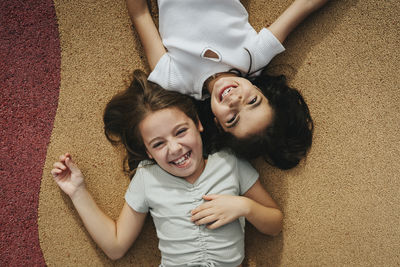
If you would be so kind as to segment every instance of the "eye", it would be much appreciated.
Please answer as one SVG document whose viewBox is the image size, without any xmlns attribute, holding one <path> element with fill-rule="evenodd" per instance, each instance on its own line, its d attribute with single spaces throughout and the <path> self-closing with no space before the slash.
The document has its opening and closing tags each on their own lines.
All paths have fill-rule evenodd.
<svg viewBox="0 0 400 267">
<path fill-rule="evenodd" d="M 156 148 L 160 147 L 163 143 L 164 142 L 155 142 L 157 143 L 153 144 L 152 148 Z"/>
<path fill-rule="evenodd" d="M 252 104 L 256 103 L 257 99 L 257 96 L 255 96 L 255 97 L 251 99 L 251 100 L 248 104 L 252 105 Z"/>
<path fill-rule="evenodd" d="M 176 134 L 177 136 L 181 135 L 187 131 L 187 128 L 182 128 L 178 130 Z"/>
<path fill-rule="evenodd" d="M 232 123 L 235 119 L 236 118 L 236 114 L 234 114 L 231 119 L 230 118 L 227 122 L 228 124 Z"/>
</svg>

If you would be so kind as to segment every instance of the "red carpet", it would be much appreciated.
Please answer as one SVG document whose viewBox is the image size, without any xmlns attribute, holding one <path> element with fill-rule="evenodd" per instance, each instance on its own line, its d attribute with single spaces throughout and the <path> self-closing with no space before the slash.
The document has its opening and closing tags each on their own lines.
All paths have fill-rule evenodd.
<svg viewBox="0 0 400 267">
<path fill-rule="evenodd" d="M 0 2 L 0 115 L 1 128 L 0 135 L 1 144 L 0 161 L 0 235 L 1 239 L 0 248 L 0 266 L 44 266 L 45 264 L 39 243 L 38 235 L 37 218 L 38 201 L 43 165 L 57 107 L 60 78 L 60 46 L 56 16 L 53 1 L 49 0 L 26 1 L 4 0 Z"/>
</svg>

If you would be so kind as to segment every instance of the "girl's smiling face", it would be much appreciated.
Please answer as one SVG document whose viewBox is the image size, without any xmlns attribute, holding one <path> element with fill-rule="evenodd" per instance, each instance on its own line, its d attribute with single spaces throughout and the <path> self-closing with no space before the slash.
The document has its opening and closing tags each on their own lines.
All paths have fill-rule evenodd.
<svg viewBox="0 0 400 267">
<path fill-rule="evenodd" d="M 273 118 L 273 111 L 267 99 L 257 87 L 252 84 L 249 80 L 242 78 L 230 73 L 220 75 L 220 76 L 210 83 L 209 89 L 211 96 L 211 108 L 219 125 L 223 128 L 224 131 L 229 132 L 238 138 L 242 138 L 251 136 L 261 132 L 269 126 Z"/>
<path fill-rule="evenodd" d="M 205 163 L 202 153 L 202 142 L 200 134 L 203 128 L 200 122 L 196 125 L 190 118 L 177 108 L 168 108 L 156 111 L 146 116 L 139 125 L 139 129 L 149 157 L 155 160 L 159 166 L 167 172 L 175 176 L 185 178 L 188 182 L 193 183 L 200 175 L 204 169 Z"/>
</svg>

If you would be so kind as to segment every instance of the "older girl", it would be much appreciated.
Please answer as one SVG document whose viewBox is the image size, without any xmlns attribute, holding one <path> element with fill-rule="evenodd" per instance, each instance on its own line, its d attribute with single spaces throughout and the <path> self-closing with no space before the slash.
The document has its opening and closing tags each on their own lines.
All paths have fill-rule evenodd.
<svg viewBox="0 0 400 267">
<path fill-rule="evenodd" d="M 111 259 L 121 258 L 140 233 L 147 213 L 151 214 L 156 227 L 162 257 L 160 266 L 239 266 L 244 258 L 244 233 L 239 218 L 244 217 L 262 233 L 276 235 L 282 230 L 282 214 L 270 196 L 263 188 L 258 179 L 258 173 L 246 162 L 225 151 L 218 152 L 204 157 L 200 133 L 203 129 L 192 102 L 187 96 L 164 90 L 147 80 L 147 76 L 138 70 L 130 87 L 112 99 L 107 106 L 104 117 L 106 136 L 114 143 L 121 143 L 125 146 L 131 165 L 137 169 L 125 196 L 126 201 L 117 221 L 111 219 L 101 211 L 85 187 L 84 177 L 68 153 L 61 156 L 51 172 L 57 184 L 69 196 L 82 219 L 86 228 L 95 241 Z"/>
<path fill-rule="evenodd" d="M 134 26 L 140 38 L 151 69 L 149 79 L 168 90 L 172 90 L 187 94 L 197 99 L 207 98 L 216 122 L 222 131 L 219 140 L 221 146 L 229 146 L 240 155 L 250 159 L 262 155 L 271 163 L 282 169 L 295 167 L 311 146 L 313 124 L 307 105 L 299 92 L 287 86 L 284 76 L 274 77 L 268 75 L 262 70 L 273 57 L 285 49 L 281 44 L 292 30 L 306 17 L 324 4 L 328 0 L 295 0 L 273 24 L 257 33 L 249 23 L 247 12 L 239 0 L 158 0 L 159 16 L 159 33 L 154 23 L 148 9 L 146 0 L 127 0 L 128 9 Z"/>
</svg>

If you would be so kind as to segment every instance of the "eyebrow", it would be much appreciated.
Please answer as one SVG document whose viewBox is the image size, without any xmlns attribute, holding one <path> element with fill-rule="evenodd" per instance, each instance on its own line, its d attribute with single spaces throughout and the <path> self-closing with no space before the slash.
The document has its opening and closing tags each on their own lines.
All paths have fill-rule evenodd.
<svg viewBox="0 0 400 267">
<path fill-rule="evenodd" d="M 236 118 L 235 122 L 228 126 L 225 127 L 229 129 L 230 128 L 231 128 L 235 127 L 238 123 L 240 119 L 240 115 L 237 115 L 237 120 Z M 260 100 L 255 104 L 251 106 L 250 110 L 251 108 L 251 110 L 259 106 L 263 100 L 263 98 L 261 97 L 259 97 Z"/>
</svg>

